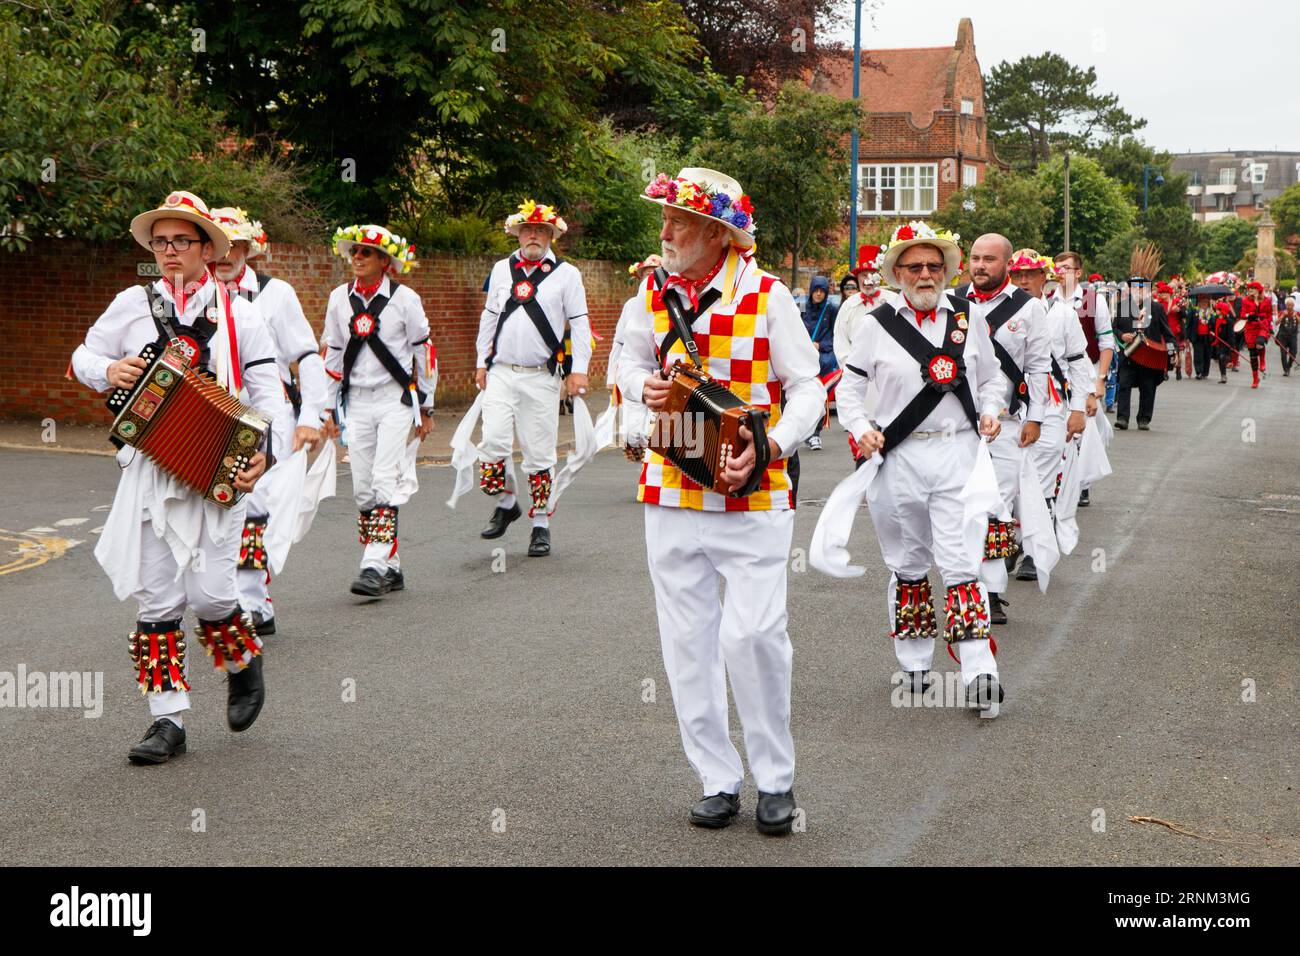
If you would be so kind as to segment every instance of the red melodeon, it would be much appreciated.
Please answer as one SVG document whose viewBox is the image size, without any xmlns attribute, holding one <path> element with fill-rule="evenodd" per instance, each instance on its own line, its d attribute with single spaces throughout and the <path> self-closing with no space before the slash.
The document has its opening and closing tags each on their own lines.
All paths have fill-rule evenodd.
<svg viewBox="0 0 1300 956">
<path fill-rule="evenodd" d="M 106 403 L 115 416 L 110 436 L 115 445 L 129 445 L 144 453 L 156 466 L 219 506 L 230 508 L 242 495 L 233 488 L 236 473 L 247 466 L 266 438 L 270 423 L 213 380 L 202 376 L 189 366 L 185 354 L 175 348 L 151 343 L 140 353 L 148 365 L 133 387 L 113 389 Z"/>
</svg>

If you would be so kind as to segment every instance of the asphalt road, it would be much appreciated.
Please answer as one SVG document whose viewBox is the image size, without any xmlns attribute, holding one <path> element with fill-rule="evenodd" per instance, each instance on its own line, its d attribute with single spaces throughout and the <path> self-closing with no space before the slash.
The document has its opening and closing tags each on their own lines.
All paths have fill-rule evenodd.
<svg viewBox="0 0 1300 956">
<path fill-rule="evenodd" d="M 132 768 L 125 755 L 149 721 L 129 672 L 125 640 L 135 608 L 117 603 L 91 552 L 117 477 L 111 459 L 47 452 L 0 451 L 0 567 L 27 566 L 1 576 L 0 672 L 103 671 L 103 716 L 87 720 L 79 710 L 0 707 L 5 769 L 0 814 L 0 858 L 11 864 L 899 864 L 1295 864 L 1300 858 L 1296 599 L 1300 580 L 1300 380 L 1275 375 L 1256 393 L 1241 373 L 1229 384 L 1172 381 L 1160 389 L 1154 431 L 1119 433 L 1110 453 L 1117 473 L 1094 490 L 1078 551 L 1058 568 L 1047 596 L 1024 582 L 1011 585 L 1011 625 L 997 631 L 1007 701 L 996 721 L 956 709 L 891 707 L 892 650 L 886 637 L 883 571 L 869 520 L 859 521 L 851 548 L 870 565 L 866 578 L 846 583 L 803 569 L 789 576 L 790 627 L 795 647 L 793 716 L 803 830 L 779 841 L 755 833 L 753 783 L 747 781 L 738 826 L 712 833 L 685 823 L 698 786 L 683 757 L 661 662 L 633 467 L 614 451 L 599 455 L 569 492 L 553 525 L 554 554 L 529 560 L 525 521 L 499 543 L 476 537 L 491 507 L 476 493 L 449 511 L 450 470 L 422 466 L 420 492 L 400 517 L 408 591 L 368 604 L 347 593 L 359 555 L 349 497 L 330 500 L 274 587 L 280 634 L 267 640 L 268 704 L 256 726 L 240 736 L 226 730 L 221 679 L 196 657 L 188 754 L 162 767 Z M 839 430 L 822 453 L 806 453 L 794 544 L 805 549 L 823 501 L 849 466 Z M 504 546 L 505 571 L 493 572 L 493 545 Z M 37 527 L 49 550 L 16 533 Z M 342 700 L 347 680 L 356 682 L 356 702 Z M 1129 817 L 1156 817 L 1186 832 Z"/>
</svg>

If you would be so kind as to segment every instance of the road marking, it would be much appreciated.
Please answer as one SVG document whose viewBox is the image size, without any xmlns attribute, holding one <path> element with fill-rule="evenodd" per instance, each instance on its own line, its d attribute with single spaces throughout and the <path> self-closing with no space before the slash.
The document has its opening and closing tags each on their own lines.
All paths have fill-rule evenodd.
<svg viewBox="0 0 1300 956">
<path fill-rule="evenodd" d="M 40 526 L 31 528 L 22 533 L 32 535 L 47 535 L 55 533 L 55 529 L 51 527 Z"/>
<path fill-rule="evenodd" d="M 75 517 L 62 519 L 55 522 L 55 527 L 68 527 L 80 525 L 88 522 L 90 519 L 83 517 Z"/>
<path fill-rule="evenodd" d="M 93 512 L 105 512 L 111 510 L 111 505 L 99 505 L 89 509 Z"/>
<path fill-rule="evenodd" d="M 90 530 L 92 534 L 100 534 L 104 531 L 105 527 L 103 524 L 97 527 Z"/>
<path fill-rule="evenodd" d="M 0 561 L 0 576 L 40 566 L 53 559 L 63 556 L 67 551 L 81 542 L 76 540 L 38 535 L 31 532 L 13 532 L 0 529 L 0 546 L 13 545 L 0 550 L 0 558 L 12 556 L 8 561 Z"/>
</svg>

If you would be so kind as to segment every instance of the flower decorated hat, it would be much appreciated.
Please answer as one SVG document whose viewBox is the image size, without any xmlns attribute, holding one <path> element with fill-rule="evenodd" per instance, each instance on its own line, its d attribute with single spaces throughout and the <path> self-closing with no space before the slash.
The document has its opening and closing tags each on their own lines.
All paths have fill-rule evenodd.
<svg viewBox="0 0 1300 956">
<path fill-rule="evenodd" d="M 402 275 L 417 265 L 414 245 L 383 227 L 371 224 L 339 227 L 333 235 L 332 246 L 334 253 L 345 259 L 349 259 L 355 246 L 368 246 L 387 256 L 389 261 L 386 270 L 392 275 Z"/>
<path fill-rule="evenodd" d="M 944 258 L 945 274 L 939 288 L 948 287 L 961 271 L 962 255 L 959 245 L 960 236 L 947 230 L 935 231 L 927 222 L 913 221 L 897 228 L 883 254 L 881 272 L 886 281 L 897 289 L 902 287 L 894 273 L 898 258 L 906 249 L 919 245 L 929 245 L 940 251 Z"/>
<path fill-rule="evenodd" d="M 170 193 L 159 207 L 135 216 L 130 224 L 130 230 L 135 240 L 147 249 L 152 238 L 152 224 L 161 219 L 179 219 L 194 223 L 199 229 L 215 246 L 214 258 L 223 259 L 229 250 L 230 240 L 225 231 L 215 220 L 202 199 L 193 193 L 178 190 Z"/>
<path fill-rule="evenodd" d="M 676 178 L 671 178 L 662 172 L 647 185 L 640 199 L 683 210 L 721 223 L 728 228 L 733 244 L 743 249 L 753 249 L 755 228 L 752 203 L 736 180 L 713 169 L 688 167 L 681 170 Z"/>
<path fill-rule="evenodd" d="M 219 207 L 211 211 L 213 217 L 226 233 L 231 242 L 243 241 L 249 243 L 248 259 L 264 254 L 269 247 L 269 241 L 261 223 L 251 219 L 246 211 L 237 207 Z"/>
<path fill-rule="evenodd" d="M 504 226 L 505 232 L 518 237 L 520 227 L 526 223 L 546 224 L 552 227 L 553 238 L 563 235 L 567 230 L 567 224 L 550 205 L 539 205 L 531 198 L 520 203 L 517 212 L 506 218 Z"/>
<path fill-rule="evenodd" d="M 1050 275 L 1055 275 L 1055 267 L 1051 259 L 1030 248 L 1024 248 L 1013 253 L 1008 266 L 1008 272 L 1017 272 L 1041 270 Z"/>
</svg>

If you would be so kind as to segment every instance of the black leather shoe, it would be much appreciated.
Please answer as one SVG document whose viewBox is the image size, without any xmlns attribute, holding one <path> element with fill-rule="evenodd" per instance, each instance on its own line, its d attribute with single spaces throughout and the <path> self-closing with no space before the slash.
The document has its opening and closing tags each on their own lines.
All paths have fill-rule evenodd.
<svg viewBox="0 0 1300 956">
<path fill-rule="evenodd" d="M 252 612 L 251 617 L 253 621 L 256 632 L 260 637 L 276 635 L 276 619 L 273 617 L 265 618 L 258 612 Z"/>
<path fill-rule="evenodd" d="M 402 571 L 390 568 L 386 571 L 383 579 L 386 591 L 400 591 L 405 589 L 404 575 Z"/>
<path fill-rule="evenodd" d="M 755 814 L 756 826 L 759 832 L 768 835 L 785 835 L 790 833 L 796 808 L 795 798 L 792 790 L 784 793 L 769 793 L 759 792 Z"/>
<path fill-rule="evenodd" d="M 511 523 L 520 518 L 522 513 L 517 503 L 509 508 L 496 508 L 488 524 L 480 533 L 481 538 L 494 539 L 503 535 Z"/>
<path fill-rule="evenodd" d="M 129 750 L 128 758 L 131 763 L 139 765 L 163 763 L 175 756 L 186 752 L 186 731 L 169 719 L 159 718 L 151 725 L 143 739 Z"/>
<path fill-rule="evenodd" d="M 551 548 L 549 528 L 543 527 L 533 527 L 527 554 L 531 557 L 549 555 Z"/>
<path fill-rule="evenodd" d="M 377 597 L 387 593 L 389 589 L 387 580 L 375 568 L 364 568 L 359 576 L 351 585 L 351 593 L 363 596 Z"/>
<path fill-rule="evenodd" d="M 994 625 L 1005 625 L 1009 622 L 1003 608 L 1009 606 L 1009 602 L 1003 600 L 999 594 L 995 592 L 989 592 L 989 601 L 990 623 Z"/>
<path fill-rule="evenodd" d="M 1114 427 L 1119 430 L 1127 430 L 1129 426 L 1128 420 L 1124 419 L 1118 419 L 1118 417 L 1114 423 Z"/>
<path fill-rule="evenodd" d="M 231 731 L 240 732 L 249 728 L 256 720 L 263 706 L 265 698 L 265 691 L 262 671 L 263 657 L 258 654 L 244 669 L 227 675 L 228 692 L 227 719 Z"/>
<path fill-rule="evenodd" d="M 720 829 L 728 826 L 739 810 L 740 802 L 739 794 L 730 794 L 721 792 L 703 798 L 693 806 L 689 818 L 693 825 L 705 828 Z"/>
<path fill-rule="evenodd" d="M 1083 489 L 1080 494 L 1080 496 L 1077 507 L 1088 507 L 1090 504 L 1090 496 L 1089 489 Z"/>
<path fill-rule="evenodd" d="M 1137 424 L 1138 430 L 1150 431 L 1150 423 L 1145 421 L 1139 420 Z"/>
<path fill-rule="evenodd" d="M 967 689 L 967 701 L 970 708 L 985 711 L 993 709 L 994 703 L 1001 704 L 1004 700 L 1004 694 L 1001 686 L 997 678 L 989 674 L 979 674 Z"/>
<path fill-rule="evenodd" d="M 904 682 L 902 686 L 909 689 L 913 695 L 921 695 L 934 682 L 929 676 L 930 672 L 926 670 L 918 671 L 904 671 Z"/>
<path fill-rule="evenodd" d="M 1036 567 L 1031 556 L 1026 554 L 1020 564 L 1018 569 L 1015 574 L 1015 579 L 1023 581 L 1036 581 L 1038 577 Z"/>
</svg>

